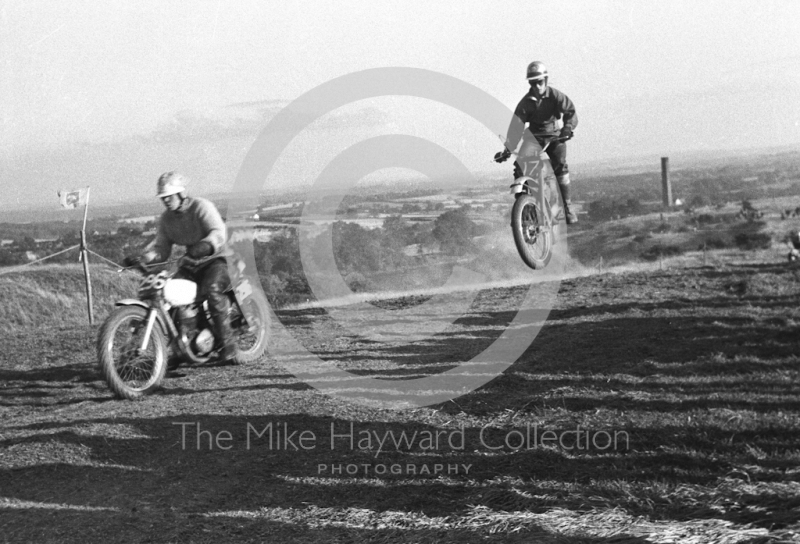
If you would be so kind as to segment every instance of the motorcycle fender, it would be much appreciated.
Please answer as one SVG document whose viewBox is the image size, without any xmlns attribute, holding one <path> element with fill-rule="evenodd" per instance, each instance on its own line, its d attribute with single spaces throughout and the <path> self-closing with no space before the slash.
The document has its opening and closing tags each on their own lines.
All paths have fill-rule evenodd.
<svg viewBox="0 0 800 544">
<path fill-rule="evenodd" d="M 515 178 L 514 183 L 510 186 L 511 190 L 510 193 L 516 195 L 520 193 L 527 192 L 529 191 L 529 186 L 536 184 L 532 177 L 526 176 L 521 176 L 523 177 Z"/>
<path fill-rule="evenodd" d="M 235 302 L 239 307 L 247 323 L 253 323 L 253 313 L 249 304 L 245 304 L 253 295 L 253 287 L 248 278 L 241 278 L 232 291 L 233 298 Z"/>
<path fill-rule="evenodd" d="M 139 306 L 148 309 L 151 307 L 139 299 L 121 299 L 114 304 L 117 306 Z"/>
</svg>

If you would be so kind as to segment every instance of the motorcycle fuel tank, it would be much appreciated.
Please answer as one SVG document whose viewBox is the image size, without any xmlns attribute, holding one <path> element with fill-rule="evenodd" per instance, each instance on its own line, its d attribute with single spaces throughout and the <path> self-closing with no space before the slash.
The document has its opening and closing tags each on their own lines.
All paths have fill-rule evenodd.
<svg viewBox="0 0 800 544">
<path fill-rule="evenodd" d="M 194 302 L 197 294 L 197 284 L 192 281 L 184 279 L 171 279 L 167 281 L 163 291 L 165 300 L 172 306 L 181 306 L 190 304 Z"/>
</svg>

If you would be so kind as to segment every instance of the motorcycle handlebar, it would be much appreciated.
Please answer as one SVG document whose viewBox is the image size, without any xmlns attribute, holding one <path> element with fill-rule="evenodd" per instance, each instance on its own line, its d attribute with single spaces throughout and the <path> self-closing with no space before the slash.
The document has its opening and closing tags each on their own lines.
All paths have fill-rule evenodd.
<svg viewBox="0 0 800 544">
<path fill-rule="evenodd" d="M 168 266 L 179 261 L 174 259 L 161 262 L 150 263 L 146 263 L 138 261 L 128 266 L 124 266 L 119 270 L 135 270 L 145 274 L 149 273 L 153 270 L 159 268 Z"/>
<path fill-rule="evenodd" d="M 548 134 L 533 134 L 534 137 L 540 138 L 547 139 L 542 147 L 542 151 L 544 151 L 548 148 L 550 144 L 556 141 L 559 142 L 564 142 L 572 138 L 572 136 L 567 137 L 555 136 Z"/>
<path fill-rule="evenodd" d="M 193 259 L 186 254 L 176 259 L 171 259 L 160 262 L 145 263 L 139 260 L 128 266 L 122 266 L 119 270 L 135 270 L 144 274 L 148 274 L 157 269 L 164 269 L 176 263 L 178 264 L 178 268 L 187 268 L 192 271 L 196 270 L 200 266 L 211 260 L 219 257 L 219 255 L 212 255 L 198 259 Z"/>
<path fill-rule="evenodd" d="M 177 259 L 178 267 L 181 268 L 186 268 L 191 271 L 195 271 L 199 267 L 204 264 L 214 259 L 219 258 L 219 255 L 211 255 L 197 259 L 194 259 L 187 255 L 186 254 Z"/>
<path fill-rule="evenodd" d="M 573 137 L 572 136 L 566 137 L 557 136 L 552 134 L 533 134 L 531 135 L 537 138 L 547 139 L 547 140 L 542 147 L 542 152 L 546 151 L 546 150 L 553 141 L 563 142 L 567 141 Z M 517 152 L 508 150 L 509 156 L 516 156 L 520 155 Z M 499 134 L 498 136 L 501 140 L 505 142 L 505 140 Z M 499 162 L 495 157 L 492 162 Z"/>
</svg>

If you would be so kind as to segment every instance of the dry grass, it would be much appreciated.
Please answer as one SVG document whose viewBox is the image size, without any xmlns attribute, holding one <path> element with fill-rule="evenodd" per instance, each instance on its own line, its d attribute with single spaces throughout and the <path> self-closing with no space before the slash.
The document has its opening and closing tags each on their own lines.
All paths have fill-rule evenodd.
<svg viewBox="0 0 800 544">
<path fill-rule="evenodd" d="M 7 312 L 0 317 L 0 328 L 12 332 L 0 357 L 0 540 L 50 542 L 540 542 L 776 543 L 800 541 L 800 357 L 799 268 L 780 263 L 732 261 L 720 251 L 718 266 L 670 261 L 663 271 L 652 263 L 600 274 L 572 263 L 572 276 L 561 283 L 557 303 L 533 345 L 508 371 L 479 390 L 439 406 L 397 412 L 357 406 L 325 396 L 288 374 L 274 358 L 236 368 L 188 368 L 166 381 L 164 391 L 138 404 L 113 400 L 94 368 L 93 329 L 85 325 L 81 269 L 43 269 L 0 284 L 4 296 L 36 325 Z M 434 372 L 483 350 L 507 324 L 526 287 L 507 285 L 483 288 L 465 317 L 426 342 L 368 342 L 337 327 L 322 309 L 284 309 L 278 315 L 304 345 L 344 368 L 381 377 Z M 365 432 L 465 432 L 465 448 L 351 448 L 342 443 L 332 449 L 324 437 L 351 424 Z M 504 436 L 531 428 L 561 432 L 577 429 L 626 434 L 615 448 L 570 449 L 556 443 L 521 449 L 503 443 Z M 269 447 L 264 438 L 246 449 L 247 423 L 260 429 L 270 422 L 316 433 L 318 448 L 297 450 Z M 197 447 L 193 431 L 182 445 L 180 422 L 196 423 L 212 433 L 231 432 L 232 449 Z M 430 465 L 470 465 L 468 474 L 374 474 L 377 465 Z M 112 273 L 92 269 L 101 295 L 109 303 L 131 287 Z M 331 473 L 318 467 L 333 464 L 368 466 L 371 473 Z M 395 299 L 398 308 L 414 301 Z"/>
<path fill-rule="evenodd" d="M 0 275 L 0 299 L 3 303 L 0 307 L 0 333 L 11 334 L 33 328 L 58 328 L 68 324 L 88 322 L 87 294 L 82 265 L 41 265 L 25 270 Z M 134 296 L 140 278 L 131 272 L 118 272 L 102 265 L 90 267 L 90 276 L 92 283 L 93 307 L 97 321 L 102 320 L 118 298 Z"/>
</svg>

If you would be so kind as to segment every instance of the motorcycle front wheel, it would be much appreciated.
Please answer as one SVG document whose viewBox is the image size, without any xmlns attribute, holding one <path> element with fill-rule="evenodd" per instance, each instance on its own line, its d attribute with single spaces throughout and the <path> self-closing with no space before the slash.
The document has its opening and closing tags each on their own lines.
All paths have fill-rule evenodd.
<svg viewBox="0 0 800 544">
<path fill-rule="evenodd" d="M 132 400 L 140 399 L 159 388 L 167 369 L 167 340 L 158 323 L 154 323 L 146 346 L 142 347 L 147 322 L 148 310 L 138 306 L 122 306 L 114 311 L 102 325 L 98 338 L 97 350 L 100 368 L 109 387 L 117 397 Z"/>
<path fill-rule="evenodd" d="M 268 347 L 269 325 L 269 314 L 268 303 L 264 295 L 259 291 L 254 291 L 251 296 L 246 299 L 244 303 L 248 305 L 249 313 L 253 315 L 246 325 L 242 319 L 241 325 L 234 330 L 238 348 L 236 360 L 239 364 L 252 362 L 262 357 Z"/>
<path fill-rule="evenodd" d="M 552 225 L 548 225 L 546 218 L 550 216 L 549 204 L 545 201 L 548 210 L 542 210 L 539 204 L 538 199 L 530 195 L 524 194 L 517 197 L 512 210 L 512 228 L 515 244 L 522 259 L 528 266 L 536 270 L 545 268 L 552 257 L 553 236 Z"/>
</svg>

